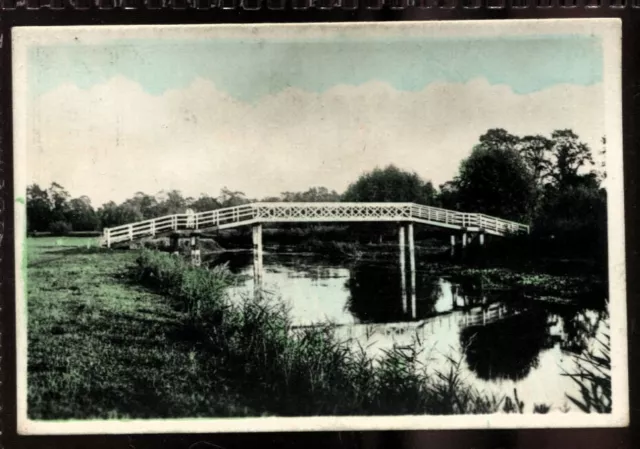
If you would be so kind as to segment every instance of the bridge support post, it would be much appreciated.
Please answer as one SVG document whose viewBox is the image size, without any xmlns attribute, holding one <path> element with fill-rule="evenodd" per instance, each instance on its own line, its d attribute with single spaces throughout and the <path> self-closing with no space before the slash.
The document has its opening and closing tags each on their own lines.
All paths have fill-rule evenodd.
<svg viewBox="0 0 640 449">
<path fill-rule="evenodd" d="M 479 234 L 479 245 L 482 246 L 484 245 L 485 236 L 484 231 L 481 231 Z"/>
<path fill-rule="evenodd" d="M 263 262 L 262 233 L 262 224 L 254 224 L 252 228 L 253 256 L 254 282 L 254 293 L 256 297 L 260 297 L 262 294 L 262 275 L 263 267 L 262 269 Z"/>
<path fill-rule="evenodd" d="M 411 298 L 411 310 L 412 318 L 416 318 L 417 311 L 416 300 L 416 270 L 415 253 L 414 230 L 413 223 L 408 223 L 407 228 L 409 247 L 410 276 Z"/>
<path fill-rule="evenodd" d="M 466 231 L 464 231 L 462 235 L 462 248 L 465 248 L 467 245 L 467 240 L 468 236 Z"/>
<path fill-rule="evenodd" d="M 171 252 L 175 254 L 176 253 L 178 253 L 180 249 L 179 244 L 179 234 L 175 233 L 170 236 L 170 242 Z"/>
<path fill-rule="evenodd" d="M 190 251 L 191 259 L 191 264 L 194 266 L 201 266 L 201 255 L 199 247 L 199 237 L 192 234 L 190 241 L 190 245 L 191 253 Z"/>
<path fill-rule="evenodd" d="M 456 238 L 455 234 L 452 234 L 450 237 L 450 253 L 452 257 L 455 254 Z"/>
<path fill-rule="evenodd" d="M 401 284 L 401 291 L 403 310 L 406 314 L 408 308 L 407 303 L 406 278 L 406 272 L 405 249 L 406 244 L 405 241 L 405 229 L 404 224 L 400 224 L 399 231 L 399 244 Z"/>
</svg>

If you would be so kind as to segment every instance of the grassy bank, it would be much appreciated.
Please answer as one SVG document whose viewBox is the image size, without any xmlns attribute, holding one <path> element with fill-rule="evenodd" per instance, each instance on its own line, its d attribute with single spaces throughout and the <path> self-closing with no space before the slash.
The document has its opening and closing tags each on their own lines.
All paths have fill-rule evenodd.
<svg viewBox="0 0 640 449">
<path fill-rule="evenodd" d="M 165 297 L 133 283 L 125 275 L 127 266 L 135 264 L 135 252 L 96 249 L 94 239 L 76 238 L 36 238 L 27 240 L 28 269 L 27 274 L 28 308 L 28 414 L 33 419 L 139 418 L 224 415 L 239 416 L 255 414 L 236 393 L 228 391 L 216 381 L 216 376 L 203 361 L 206 357 L 199 342 L 185 331 L 186 314 L 175 310 L 167 301 Z"/>
</svg>

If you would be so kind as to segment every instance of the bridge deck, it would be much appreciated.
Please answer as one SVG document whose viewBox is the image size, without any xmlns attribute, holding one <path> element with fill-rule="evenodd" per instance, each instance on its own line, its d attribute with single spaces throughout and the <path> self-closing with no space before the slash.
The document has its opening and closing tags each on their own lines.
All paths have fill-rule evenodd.
<svg viewBox="0 0 640 449">
<path fill-rule="evenodd" d="M 489 234 L 501 236 L 511 233 L 529 233 L 529 226 L 511 221 L 476 213 L 466 213 L 412 203 L 255 203 L 191 214 L 175 214 L 104 229 L 103 244 L 109 246 L 113 243 L 128 241 L 172 231 L 193 229 L 194 230 L 210 228 L 227 229 L 257 223 L 353 222 L 411 222 L 459 230 L 474 232 L 482 231 Z"/>
</svg>

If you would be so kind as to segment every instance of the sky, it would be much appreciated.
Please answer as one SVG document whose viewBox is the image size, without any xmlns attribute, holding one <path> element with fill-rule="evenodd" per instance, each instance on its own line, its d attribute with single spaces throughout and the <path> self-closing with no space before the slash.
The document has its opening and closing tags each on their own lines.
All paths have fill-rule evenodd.
<svg viewBox="0 0 640 449">
<path fill-rule="evenodd" d="M 549 134 L 555 129 L 571 128 L 596 151 L 604 134 L 601 39 L 591 35 L 483 37 L 388 36 L 384 38 L 266 38 L 249 34 L 243 37 L 162 39 L 134 38 L 30 46 L 28 56 L 28 180 L 46 186 L 55 180 L 75 196 L 88 195 L 96 206 L 110 200 L 119 202 L 139 191 L 154 194 L 161 190 L 180 189 L 186 196 L 217 195 L 222 187 L 243 191 L 255 199 L 321 185 L 341 192 L 363 172 L 392 163 L 438 185 L 452 178 L 479 138 L 488 128 L 501 127 L 515 134 Z"/>
</svg>

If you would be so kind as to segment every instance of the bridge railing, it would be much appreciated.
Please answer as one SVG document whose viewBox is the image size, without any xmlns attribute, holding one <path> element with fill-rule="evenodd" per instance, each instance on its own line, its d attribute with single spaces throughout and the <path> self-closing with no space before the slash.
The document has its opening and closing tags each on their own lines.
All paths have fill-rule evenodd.
<svg viewBox="0 0 640 449">
<path fill-rule="evenodd" d="M 255 218 L 262 221 L 271 221 L 275 222 L 282 221 L 308 222 L 327 221 L 385 221 L 406 220 L 411 218 L 411 203 L 396 203 L 372 202 L 368 203 L 344 202 L 317 202 L 311 203 L 279 202 L 265 203 L 254 203 L 255 211 Z"/>
<path fill-rule="evenodd" d="M 398 221 L 415 219 L 436 223 L 453 228 L 475 228 L 502 235 L 508 233 L 529 232 L 529 226 L 510 221 L 475 213 L 467 213 L 411 203 L 255 203 L 197 213 L 183 214 L 175 214 L 104 229 L 102 242 L 108 246 L 114 243 L 133 240 L 140 237 L 151 236 L 172 230 L 191 229 L 200 229 L 210 227 L 221 229 L 250 223 L 256 220 L 268 222 L 368 221 Z"/>
</svg>

